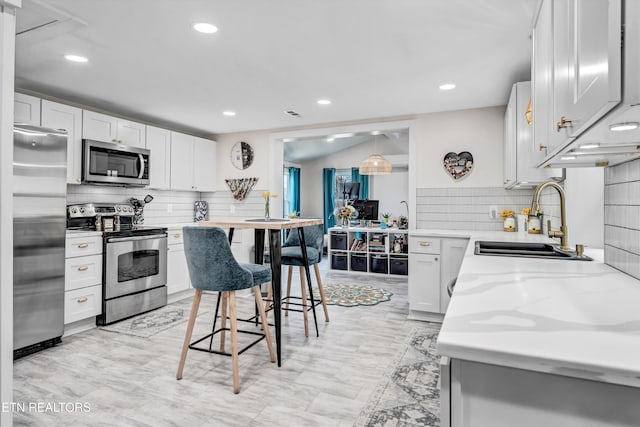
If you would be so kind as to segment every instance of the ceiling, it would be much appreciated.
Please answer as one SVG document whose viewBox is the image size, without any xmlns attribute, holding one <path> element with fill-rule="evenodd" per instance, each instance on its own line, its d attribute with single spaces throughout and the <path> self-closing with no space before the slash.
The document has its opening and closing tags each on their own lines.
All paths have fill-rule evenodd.
<svg viewBox="0 0 640 427">
<path fill-rule="evenodd" d="M 531 49 L 530 30 L 536 0 L 242 0 L 180 0 L 23 0 L 23 8 L 17 12 L 18 32 L 16 40 L 16 89 L 39 93 L 175 129 L 206 135 L 263 129 L 277 129 L 367 119 L 391 117 L 506 104 L 512 83 L 529 79 Z M 205 35 L 191 29 L 195 22 L 208 22 L 218 26 L 218 33 Z M 90 61 L 84 64 L 67 62 L 62 56 L 69 53 L 86 56 Z M 439 84 L 453 82 L 458 88 L 440 92 Z M 330 98 L 332 105 L 317 105 L 319 98 Z M 295 110 L 301 117 L 286 116 L 284 110 Z M 233 117 L 222 116 L 228 110 L 238 113 Z"/>
</svg>

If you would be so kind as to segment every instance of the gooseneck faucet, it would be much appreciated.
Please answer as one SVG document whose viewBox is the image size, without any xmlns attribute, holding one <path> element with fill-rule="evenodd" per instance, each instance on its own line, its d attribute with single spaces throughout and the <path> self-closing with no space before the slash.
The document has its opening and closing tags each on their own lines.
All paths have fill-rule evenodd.
<svg viewBox="0 0 640 427">
<path fill-rule="evenodd" d="M 551 220 L 547 220 L 547 232 L 549 237 L 560 237 L 560 250 L 565 251 L 570 251 L 566 218 L 566 196 L 563 188 L 558 183 L 551 181 L 547 181 L 538 185 L 535 190 L 534 193 L 531 206 L 531 214 L 537 214 L 539 211 L 539 198 L 543 189 L 550 187 L 556 189 L 559 194 L 560 199 L 561 221 L 560 231 L 551 230 Z"/>
</svg>

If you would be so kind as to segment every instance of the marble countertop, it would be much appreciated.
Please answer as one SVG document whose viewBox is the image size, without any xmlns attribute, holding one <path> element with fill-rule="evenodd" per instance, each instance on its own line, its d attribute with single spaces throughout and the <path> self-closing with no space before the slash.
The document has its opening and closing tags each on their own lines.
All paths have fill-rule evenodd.
<svg viewBox="0 0 640 427">
<path fill-rule="evenodd" d="M 603 249 L 586 248 L 585 254 L 595 258 L 592 262 L 474 255 L 475 240 L 553 241 L 546 236 L 498 232 L 474 232 L 439 230 L 411 230 L 416 234 L 439 235 L 445 237 L 470 237 L 470 242 L 458 278 L 455 290 L 443 322 L 437 345 L 439 354 L 449 357 L 625 385 L 640 387 L 640 281 L 618 271 L 603 263 Z"/>
</svg>

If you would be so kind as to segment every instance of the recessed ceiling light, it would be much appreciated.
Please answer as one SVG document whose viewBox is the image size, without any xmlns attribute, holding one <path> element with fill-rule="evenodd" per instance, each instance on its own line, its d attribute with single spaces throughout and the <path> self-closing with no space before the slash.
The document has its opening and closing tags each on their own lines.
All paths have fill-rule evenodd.
<svg viewBox="0 0 640 427">
<path fill-rule="evenodd" d="M 578 157 L 574 156 L 564 156 L 559 159 L 563 160 L 574 160 Z"/>
<path fill-rule="evenodd" d="M 320 99 L 316 102 L 320 105 L 330 105 L 332 103 L 331 100 L 327 99 Z"/>
<path fill-rule="evenodd" d="M 217 27 L 211 24 L 207 23 L 197 23 L 193 25 L 193 28 L 197 31 L 201 33 L 208 34 L 216 33 L 219 29 Z"/>
<path fill-rule="evenodd" d="M 586 143 L 588 144 L 583 144 L 578 147 L 581 149 L 592 149 L 597 148 L 601 145 L 597 143 Z"/>
<path fill-rule="evenodd" d="M 530 182 L 526 181 L 521 181 L 521 184 L 527 184 Z"/>
<path fill-rule="evenodd" d="M 64 56 L 68 61 L 76 62 L 80 63 L 84 63 L 88 62 L 88 59 L 87 58 L 82 56 L 74 55 L 69 54 Z"/>
<path fill-rule="evenodd" d="M 439 87 L 439 89 L 444 91 L 449 90 L 455 89 L 456 85 L 452 83 L 447 83 L 445 84 L 441 84 Z"/>
<path fill-rule="evenodd" d="M 326 139 L 326 142 L 334 142 L 335 140 L 335 138 L 331 137 L 330 137 Z"/>
<path fill-rule="evenodd" d="M 231 117 L 236 115 L 236 112 L 232 111 L 224 111 L 223 114 L 225 116 Z"/>
<path fill-rule="evenodd" d="M 381 132 L 379 131 L 372 131 L 370 134 L 373 136 L 380 135 Z"/>
<path fill-rule="evenodd" d="M 354 136 L 354 133 L 341 133 L 339 134 L 335 134 L 334 133 L 333 138 L 346 138 Z"/>
<path fill-rule="evenodd" d="M 633 130 L 638 128 L 640 124 L 637 122 L 624 122 L 620 123 L 611 124 L 608 128 L 612 131 L 626 131 Z"/>
<path fill-rule="evenodd" d="M 295 140 L 295 138 L 284 138 L 283 137 L 282 142 L 291 142 Z"/>
</svg>

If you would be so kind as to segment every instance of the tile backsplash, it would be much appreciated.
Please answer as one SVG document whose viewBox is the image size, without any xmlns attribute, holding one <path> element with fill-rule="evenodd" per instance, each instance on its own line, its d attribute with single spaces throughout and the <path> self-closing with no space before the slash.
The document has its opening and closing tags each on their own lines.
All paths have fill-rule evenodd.
<svg viewBox="0 0 640 427">
<path fill-rule="evenodd" d="M 605 263 L 640 280 L 640 159 L 610 167 L 605 169 L 604 217 L 605 227 L 604 241 Z"/>
</svg>

